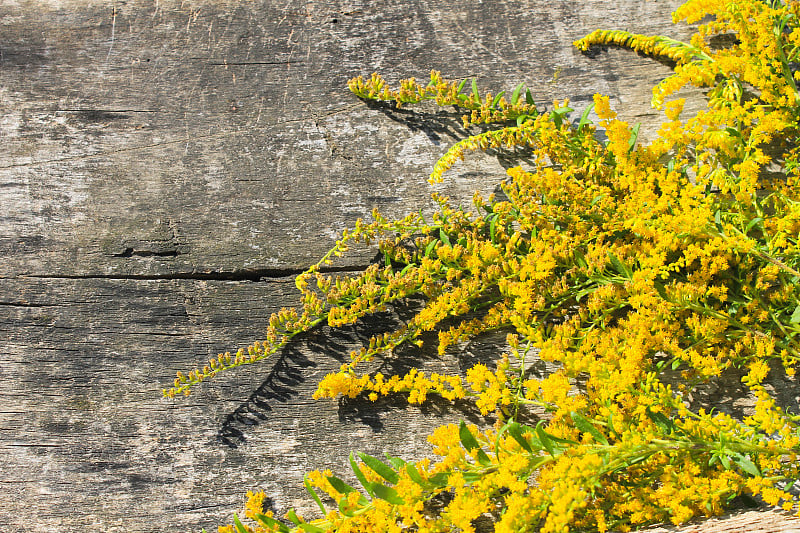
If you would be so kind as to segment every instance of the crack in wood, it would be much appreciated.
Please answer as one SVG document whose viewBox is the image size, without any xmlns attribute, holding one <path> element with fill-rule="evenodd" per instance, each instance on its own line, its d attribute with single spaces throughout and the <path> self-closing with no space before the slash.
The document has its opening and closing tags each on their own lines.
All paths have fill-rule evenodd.
<svg viewBox="0 0 800 533">
<path fill-rule="evenodd" d="M 221 62 L 210 62 L 206 64 L 213 66 L 260 66 L 264 65 L 269 66 L 277 66 L 293 64 L 301 64 L 305 62 L 302 60 L 288 60 L 284 61 L 263 61 L 241 62 L 229 62 L 225 61 Z"/>
<path fill-rule="evenodd" d="M 68 162 L 108 156 L 116 154 L 156 148 L 178 144 L 225 137 L 234 134 L 243 134 L 242 130 L 227 130 L 214 133 L 196 135 L 177 139 L 142 145 L 111 150 L 100 151 L 95 153 L 86 154 L 21 163 L 13 163 L 0 166 L 0 170 L 38 166 L 47 164 Z M 314 120 L 314 116 L 277 121 L 257 127 L 261 129 L 289 124 Z M 360 102 L 317 115 L 317 117 L 327 117 L 353 110 L 364 105 L 363 101 Z M 254 124 L 251 128 L 257 128 Z"/>
<path fill-rule="evenodd" d="M 0 306 L 14 307 L 29 308 L 37 308 L 49 306 L 44 304 L 36 304 L 25 302 L 4 302 L 0 301 Z"/>
<path fill-rule="evenodd" d="M 162 251 L 144 250 L 136 249 L 132 247 L 127 247 L 121 252 L 112 254 L 112 257 L 128 258 L 131 257 L 176 257 L 180 255 L 183 255 L 188 252 L 183 251 L 179 248 L 170 249 Z"/>
<path fill-rule="evenodd" d="M 296 276 L 306 271 L 306 269 L 288 268 L 264 268 L 260 269 L 245 269 L 228 271 L 184 272 L 157 274 L 78 274 L 74 275 L 64 274 L 30 274 L 19 276 L 21 278 L 50 279 L 97 279 L 120 280 L 198 280 L 221 281 L 246 281 L 259 282 L 265 280 L 282 279 Z M 318 269 L 321 274 L 356 272 L 360 272 L 366 269 L 369 265 L 354 265 L 339 267 L 326 267 Z"/>
</svg>

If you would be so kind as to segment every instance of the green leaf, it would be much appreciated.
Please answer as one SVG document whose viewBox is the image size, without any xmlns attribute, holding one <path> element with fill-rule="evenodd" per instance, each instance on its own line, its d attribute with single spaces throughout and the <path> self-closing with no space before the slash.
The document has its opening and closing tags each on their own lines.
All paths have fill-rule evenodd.
<svg viewBox="0 0 800 533">
<path fill-rule="evenodd" d="M 573 109 L 568 107 L 562 107 L 551 111 L 550 116 L 556 126 L 560 128 L 563 123 L 565 116 L 569 113 L 573 111 Z"/>
<path fill-rule="evenodd" d="M 358 465 L 357 461 L 355 459 L 355 455 L 351 452 L 349 456 L 350 466 L 359 482 L 367 491 L 371 497 L 370 487 L 372 483 L 368 481 Z"/>
<path fill-rule="evenodd" d="M 579 124 L 577 128 L 579 131 L 583 126 L 594 123 L 588 118 L 590 114 L 594 108 L 595 104 L 593 103 L 587 107 L 582 114 Z"/>
<path fill-rule="evenodd" d="M 728 470 L 730 469 L 730 460 L 728 456 L 724 454 L 721 454 L 716 456 L 717 458 L 725 469 Z"/>
<path fill-rule="evenodd" d="M 520 83 L 514 90 L 512 93 L 511 100 L 511 105 L 516 105 L 519 100 L 520 94 L 521 91 L 524 86 L 524 83 Z"/>
<path fill-rule="evenodd" d="M 402 467 L 403 469 L 408 462 L 399 457 L 393 456 L 387 453 L 385 453 L 387 460 L 392 467 L 398 472 Z"/>
<path fill-rule="evenodd" d="M 392 488 L 379 483 L 373 483 L 372 490 L 373 494 L 378 498 L 386 501 L 394 505 L 404 505 L 404 500 L 398 496 L 397 491 Z"/>
<path fill-rule="evenodd" d="M 637 141 L 641 123 L 636 123 L 631 131 L 631 135 L 629 139 L 629 151 L 633 150 Z"/>
<path fill-rule="evenodd" d="M 760 224 L 763 220 L 764 219 L 760 217 L 756 217 L 749 222 L 744 232 L 746 236 L 754 226 L 760 225 Z"/>
<path fill-rule="evenodd" d="M 392 468 L 376 458 L 365 453 L 359 452 L 358 455 L 367 466 L 383 478 L 393 484 L 396 484 L 399 479 L 398 474 Z"/>
<path fill-rule="evenodd" d="M 238 518 L 238 517 L 235 513 L 234 516 L 234 525 L 238 533 L 248 533 L 247 529 L 244 526 Z"/>
<path fill-rule="evenodd" d="M 496 229 L 496 225 L 499 215 L 498 213 L 494 213 L 491 217 L 489 232 L 490 230 L 490 241 L 495 244 L 496 240 L 495 233 Z"/>
<path fill-rule="evenodd" d="M 335 490 L 343 494 L 348 494 L 357 490 L 339 478 L 335 476 L 327 476 L 328 481 Z"/>
<path fill-rule="evenodd" d="M 290 529 L 287 525 L 271 517 L 261 514 L 256 513 L 254 516 L 257 521 L 261 522 L 261 526 L 262 525 L 273 528 L 277 528 L 280 533 L 289 533 Z"/>
<path fill-rule="evenodd" d="M 534 99 L 530 90 L 531 89 L 526 89 L 526 103 L 529 105 L 535 105 Z"/>
<path fill-rule="evenodd" d="M 547 434 L 541 426 L 540 422 L 535 428 L 536 433 L 539 440 L 546 451 L 552 456 L 554 456 L 555 448 L 549 434 Z"/>
<path fill-rule="evenodd" d="M 479 104 L 481 103 L 481 99 L 477 84 L 477 79 L 473 77 L 472 82 L 472 92 L 474 100 Z"/>
<path fill-rule="evenodd" d="M 573 253 L 573 257 L 575 264 L 581 268 L 587 268 L 588 264 L 582 251 L 578 250 L 579 249 L 574 249 Z"/>
<path fill-rule="evenodd" d="M 323 516 L 327 515 L 327 510 L 323 504 L 315 489 L 313 487 L 307 475 L 304 475 L 304 484 L 307 490 L 317 504 L 320 509 Z M 352 453 L 351 456 L 352 459 Z"/>
<path fill-rule="evenodd" d="M 437 241 L 438 243 L 439 241 L 434 239 L 427 245 L 424 254 L 425 257 L 430 257 L 430 255 L 436 245 Z"/>
<path fill-rule="evenodd" d="M 478 481 L 486 475 L 484 472 L 476 471 L 468 471 L 462 473 L 463 479 L 466 485 L 472 484 Z"/>
<path fill-rule="evenodd" d="M 448 480 L 449 474 L 445 472 L 440 472 L 430 477 L 428 481 L 435 486 L 440 487 L 444 487 Z"/>
<path fill-rule="evenodd" d="M 632 276 L 632 271 L 618 258 L 614 255 L 609 252 L 608 254 L 609 260 L 611 264 L 618 273 L 624 277 L 630 279 Z"/>
<path fill-rule="evenodd" d="M 502 98 L 506 91 L 502 91 L 496 95 L 491 105 L 492 108 L 496 108 L 501 98 Z"/>
<path fill-rule="evenodd" d="M 464 87 L 467 81 L 467 79 L 463 79 L 459 84 L 457 88 L 457 94 L 461 95 L 460 94 Z"/>
<path fill-rule="evenodd" d="M 449 247 L 452 247 L 451 243 L 448 236 L 444 231 L 444 230 L 440 228 L 439 233 L 439 239 L 440 239 L 442 243 Z"/>
<path fill-rule="evenodd" d="M 761 473 L 757 466 L 747 457 L 741 454 L 736 453 L 733 457 L 733 459 L 739 467 L 744 471 L 753 476 L 761 476 Z"/>
<path fill-rule="evenodd" d="M 790 323 L 795 324 L 796 324 L 800 323 L 800 303 L 795 309 L 791 316 L 790 321 Z"/>
<path fill-rule="evenodd" d="M 595 441 L 603 444 L 608 445 L 608 441 L 604 435 L 592 424 L 592 422 L 577 412 L 571 412 L 570 415 L 577 429 L 578 429 L 583 433 L 588 433 L 593 437 Z"/>
<path fill-rule="evenodd" d="M 430 485 L 430 482 L 425 480 L 421 475 L 414 464 L 408 463 L 405 468 L 408 475 L 411 480 L 424 488 Z"/>
<path fill-rule="evenodd" d="M 286 516 L 290 521 L 296 525 L 301 525 L 302 521 L 296 514 L 295 510 L 292 508 L 287 512 Z"/>
<path fill-rule="evenodd" d="M 302 522 L 304 523 L 299 524 L 299 528 L 303 530 L 304 531 L 311 533 L 325 533 L 326 530 L 308 523 Z"/>
<path fill-rule="evenodd" d="M 674 422 L 670 418 L 666 416 L 662 413 L 652 411 L 648 406 L 646 409 L 646 414 L 660 430 L 664 435 L 669 435 L 673 433 L 675 429 Z"/>
<path fill-rule="evenodd" d="M 522 426 L 518 422 L 513 422 L 508 425 L 508 432 L 519 444 L 523 449 L 530 453 L 533 453 L 533 450 L 529 441 L 525 437 L 522 430 Z"/>
<path fill-rule="evenodd" d="M 665 286 L 661 283 L 656 281 L 653 282 L 654 287 L 661 298 L 668 301 L 668 297 Z"/>
<path fill-rule="evenodd" d="M 338 508 L 339 512 L 345 516 L 350 517 L 354 516 L 353 510 L 350 509 L 350 504 L 347 497 L 343 496 L 338 503 Z"/>
<path fill-rule="evenodd" d="M 474 449 L 481 448 L 477 440 L 466 425 L 462 419 L 459 426 L 459 434 L 461 442 L 465 449 L 469 451 Z"/>
<path fill-rule="evenodd" d="M 459 434 L 461 442 L 465 449 L 469 451 L 477 450 L 477 459 L 481 464 L 486 465 L 490 464 L 490 460 L 479 444 L 474 436 L 466 425 L 464 421 L 462 420 L 459 427 Z"/>
</svg>

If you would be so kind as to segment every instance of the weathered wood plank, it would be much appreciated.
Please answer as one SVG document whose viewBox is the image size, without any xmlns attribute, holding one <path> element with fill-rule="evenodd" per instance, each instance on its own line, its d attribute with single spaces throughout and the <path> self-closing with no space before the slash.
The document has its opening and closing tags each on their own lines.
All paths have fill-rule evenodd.
<svg viewBox="0 0 800 533">
<path fill-rule="evenodd" d="M 295 302 L 290 274 L 308 265 L 331 246 L 339 231 L 377 207 L 390 216 L 431 206 L 425 177 L 436 157 L 462 133 L 457 115 L 447 112 L 388 112 L 359 103 L 344 87 L 349 76 L 380 71 L 392 81 L 436 69 L 451 77 L 477 76 L 482 86 L 507 89 L 524 80 L 543 103 L 568 96 L 581 106 L 597 91 L 612 95 L 626 117 L 652 125 L 655 115 L 649 108 L 649 87 L 669 72 L 666 67 L 614 49 L 586 57 L 571 49 L 571 41 L 598 26 L 686 35 L 668 24 L 675 1 L 506 2 L 342 2 L 178 0 L 30 0 L 0 4 L 0 269 L 0 397 L 5 415 L 0 423 L 0 531 L 197 531 L 227 521 L 248 488 L 265 488 L 280 514 L 290 507 L 309 508 L 301 487 L 302 473 L 313 466 L 330 466 L 344 473 L 347 454 L 353 449 L 406 456 L 424 453 L 426 433 L 441 422 L 475 415 L 433 403 L 421 409 L 391 404 L 311 402 L 315 382 L 339 365 L 350 347 L 391 317 L 380 317 L 363 327 L 339 332 L 321 329 L 254 371 L 221 377 L 188 400 L 164 401 L 159 396 L 175 370 L 256 339 L 269 313 Z M 477 156 L 454 170 L 441 189 L 466 200 L 476 188 L 491 192 L 503 174 L 503 160 Z M 488 357 L 499 343 L 494 339 L 467 347 L 466 357 Z M 784 517 L 748 514 L 747 528 L 763 518 L 778 527 L 795 527 Z M 457 358 L 440 359 L 409 353 L 431 367 L 459 365 Z M 374 253 L 366 250 L 344 260 L 345 269 L 365 265 Z"/>
</svg>

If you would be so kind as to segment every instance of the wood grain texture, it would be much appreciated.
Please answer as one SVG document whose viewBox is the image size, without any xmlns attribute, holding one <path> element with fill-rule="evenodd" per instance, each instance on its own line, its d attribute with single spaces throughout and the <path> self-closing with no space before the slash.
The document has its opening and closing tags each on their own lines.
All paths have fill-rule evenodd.
<svg viewBox="0 0 800 533">
<path fill-rule="evenodd" d="M 542 104 L 567 96 L 581 108 L 595 92 L 610 94 L 626 119 L 643 122 L 650 135 L 657 116 L 649 107 L 649 88 L 670 71 L 662 65 L 613 48 L 581 56 L 570 42 L 599 26 L 685 37 L 687 29 L 670 26 L 669 14 L 678 1 L 439 1 L 435 2 L 218 0 L 24 0 L 0 2 L 0 339 L 5 347 L 0 357 L 0 532 L 212 531 L 241 506 L 244 491 L 263 487 L 277 512 L 311 509 L 302 489 L 302 474 L 313 466 L 330 467 L 346 475 L 349 451 L 387 452 L 409 458 L 425 453 L 427 433 L 442 421 L 477 418 L 474 412 L 433 402 L 419 409 L 398 403 L 312 402 L 316 381 L 335 368 L 369 332 L 390 326 L 398 314 L 382 315 L 355 329 L 313 331 L 266 365 L 215 379 L 187 400 L 163 401 L 159 393 L 178 369 L 257 339 L 270 312 L 296 304 L 292 275 L 326 252 L 340 231 L 377 207 L 389 216 L 432 207 L 425 178 L 437 156 L 463 134 L 457 114 L 448 110 L 392 111 L 358 102 L 344 87 L 350 76 L 380 71 L 391 81 L 440 69 L 448 78 L 477 77 L 481 86 L 498 90 L 525 81 Z M 439 190 L 466 201 L 474 190 L 493 191 L 509 163 L 501 157 L 476 156 L 453 170 Z M 797 531 L 797 522 L 769 511 L 693 526 L 681 531 L 767 531 Z M 497 352 L 499 340 L 487 338 L 443 359 L 412 350 L 387 365 L 421 364 L 429 368 L 456 368 Z M 375 251 L 359 250 L 339 265 L 344 270 L 366 266 Z"/>
</svg>

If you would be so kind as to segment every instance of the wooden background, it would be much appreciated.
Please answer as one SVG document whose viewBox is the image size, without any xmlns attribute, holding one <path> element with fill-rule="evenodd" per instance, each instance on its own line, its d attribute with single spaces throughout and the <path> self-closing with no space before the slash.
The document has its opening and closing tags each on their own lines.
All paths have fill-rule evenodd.
<svg viewBox="0 0 800 533">
<path fill-rule="evenodd" d="M 542 104 L 567 96 L 582 108 L 596 91 L 609 94 L 626 119 L 643 122 L 650 133 L 657 117 L 649 107 L 649 88 L 669 72 L 662 64 L 613 48 L 581 56 L 570 42 L 599 26 L 685 37 L 688 30 L 669 24 L 676 1 L 617 0 L 445 1 L 3 0 L 0 4 L 0 397 L 0 532 L 116 532 L 196 531 L 228 522 L 248 489 L 266 489 L 276 512 L 311 509 L 302 488 L 302 474 L 315 465 L 347 474 L 346 458 L 351 449 L 414 458 L 425 452 L 427 432 L 445 420 L 476 419 L 475 414 L 434 403 L 421 407 L 310 400 L 316 382 L 339 365 L 359 339 L 399 318 L 387 315 L 342 332 L 322 329 L 304 337 L 271 362 L 209 382 L 188 399 L 163 400 L 160 393 L 178 370 L 259 338 L 269 313 L 297 302 L 292 277 L 328 249 L 340 231 L 378 206 L 388 216 L 432 207 L 426 178 L 435 159 L 464 133 L 451 111 L 396 112 L 364 104 L 345 90 L 349 77 L 379 71 L 392 82 L 438 69 L 451 78 L 477 77 L 481 87 L 501 90 L 525 81 Z M 492 191 L 505 172 L 503 159 L 477 155 L 451 172 L 439 190 L 466 201 L 473 190 Z M 753 512 L 681 531 L 800 531 L 799 523 L 774 512 Z M 407 356 L 433 369 L 495 354 L 497 338 L 471 344 L 459 357 L 439 360 L 422 351 Z M 339 264 L 344 271 L 364 268 L 375 252 L 363 249 Z"/>
</svg>

